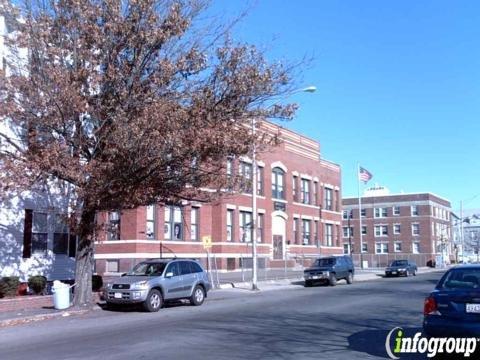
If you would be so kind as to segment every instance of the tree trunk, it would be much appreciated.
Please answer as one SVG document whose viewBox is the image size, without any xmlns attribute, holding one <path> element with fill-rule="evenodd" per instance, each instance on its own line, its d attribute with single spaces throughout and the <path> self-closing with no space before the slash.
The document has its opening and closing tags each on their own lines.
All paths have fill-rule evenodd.
<svg viewBox="0 0 480 360">
<path fill-rule="evenodd" d="M 84 210 L 81 216 L 81 220 L 79 228 L 79 241 L 77 249 L 76 258 L 75 280 L 74 303 L 74 307 L 83 307 L 92 305 L 92 279 L 94 260 L 94 239 L 95 217 L 95 211 L 89 210 Z"/>
</svg>

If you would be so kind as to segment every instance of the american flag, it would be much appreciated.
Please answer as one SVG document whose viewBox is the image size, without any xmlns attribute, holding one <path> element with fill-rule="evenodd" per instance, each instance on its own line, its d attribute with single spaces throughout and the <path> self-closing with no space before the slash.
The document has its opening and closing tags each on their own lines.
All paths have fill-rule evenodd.
<svg viewBox="0 0 480 360">
<path fill-rule="evenodd" d="M 363 181 L 365 183 L 372 179 L 373 175 L 367 170 L 362 167 L 359 167 L 359 172 L 358 177 L 359 175 L 359 180 Z"/>
</svg>

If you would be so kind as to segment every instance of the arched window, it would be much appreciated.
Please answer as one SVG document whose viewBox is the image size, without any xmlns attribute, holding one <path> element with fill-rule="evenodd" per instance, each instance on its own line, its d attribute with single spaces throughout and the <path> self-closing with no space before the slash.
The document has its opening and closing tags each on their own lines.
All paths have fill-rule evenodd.
<svg viewBox="0 0 480 360">
<path fill-rule="evenodd" d="M 285 173 L 281 168 L 277 167 L 276 167 L 272 169 L 272 197 L 276 199 L 285 199 L 285 193 L 284 189 L 285 179 Z"/>
</svg>

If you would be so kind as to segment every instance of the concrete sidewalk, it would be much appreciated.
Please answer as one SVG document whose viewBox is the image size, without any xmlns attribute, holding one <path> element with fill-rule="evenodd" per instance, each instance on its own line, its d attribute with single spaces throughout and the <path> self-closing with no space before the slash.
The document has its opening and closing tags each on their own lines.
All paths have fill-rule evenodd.
<svg viewBox="0 0 480 360">
<path fill-rule="evenodd" d="M 91 308 L 87 309 L 75 309 L 57 310 L 52 307 L 44 307 L 35 309 L 0 312 L 0 330 L 4 327 L 57 318 L 63 317 L 76 316 L 89 313 L 93 310 L 102 310 L 98 303 Z M 256 294 L 256 291 L 251 291 L 251 282 L 235 281 L 237 282 L 229 282 L 221 284 L 220 288 L 214 289 L 208 294 L 208 301 L 219 301 L 236 297 L 240 294 Z M 261 292 L 278 290 L 293 289 L 303 287 L 303 271 L 293 277 L 286 279 L 277 279 L 263 280 L 258 282 L 258 286 Z M 383 269 L 365 269 L 356 271 L 354 282 L 359 282 L 370 281 L 382 278 L 384 273 Z M 447 270 L 447 268 L 441 269 L 419 268 L 418 274 L 433 272 L 442 272 Z"/>
</svg>

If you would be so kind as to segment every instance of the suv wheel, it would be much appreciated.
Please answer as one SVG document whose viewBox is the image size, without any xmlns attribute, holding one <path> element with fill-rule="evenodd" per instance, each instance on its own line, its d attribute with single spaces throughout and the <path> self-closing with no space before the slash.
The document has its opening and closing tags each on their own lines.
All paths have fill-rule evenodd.
<svg viewBox="0 0 480 360">
<path fill-rule="evenodd" d="M 202 286 L 197 285 L 194 289 L 191 297 L 190 298 L 190 303 L 195 306 L 197 306 L 202 305 L 205 299 L 205 292 Z"/>
<path fill-rule="evenodd" d="M 352 284 L 353 282 L 353 276 L 352 272 L 349 272 L 349 273 L 346 279 L 347 284 Z"/>
<path fill-rule="evenodd" d="M 305 280 L 304 285 L 304 287 L 311 287 L 313 284 L 311 280 Z"/>
<path fill-rule="evenodd" d="M 159 290 L 153 289 L 149 292 L 147 298 L 143 304 L 144 309 L 149 312 L 156 312 L 162 307 L 163 303 L 163 299 L 162 295 Z"/>
<path fill-rule="evenodd" d="M 329 277 L 329 282 L 330 286 L 336 286 L 337 282 L 337 278 L 336 278 L 335 274 L 330 274 Z"/>
</svg>

